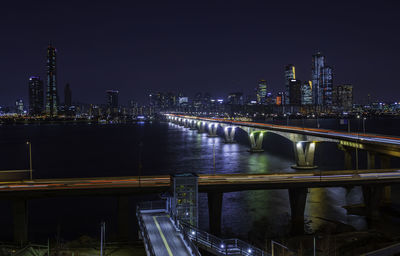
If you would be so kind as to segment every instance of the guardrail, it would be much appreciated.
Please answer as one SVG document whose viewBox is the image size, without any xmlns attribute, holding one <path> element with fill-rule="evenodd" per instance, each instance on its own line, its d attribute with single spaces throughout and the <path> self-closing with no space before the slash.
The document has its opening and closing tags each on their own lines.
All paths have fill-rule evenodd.
<svg viewBox="0 0 400 256">
<path fill-rule="evenodd" d="M 183 222 L 179 222 L 178 226 L 183 234 L 185 235 L 194 242 L 200 247 L 212 253 L 219 255 L 228 255 L 259 256 L 263 256 L 272 255 L 239 239 L 222 239 L 210 234 L 195 227 L 189 224 Z"/>
<path fill-rule="evenodd" d="M 146 251 L 148 256 L 155 256 L 154 248 L 152 247 L 146 226 L 144 223 L 141 213 L 141 209 L 139 205 L 137 205 L 136 214 L 138 221 L 139 227 L 144 243 Z"/>
</svg>

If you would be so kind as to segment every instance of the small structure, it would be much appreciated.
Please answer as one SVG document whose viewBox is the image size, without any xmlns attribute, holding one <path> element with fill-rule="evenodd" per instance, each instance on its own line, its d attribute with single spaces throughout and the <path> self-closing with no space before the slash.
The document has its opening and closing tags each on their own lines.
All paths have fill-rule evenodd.
<svg viewBox="0 0 400 256">
<path fill-rule="evenodd" d="M 184 173 L 182 174 L 175 174 L 171 175 L 171 187 L 172 197 L 169 198 L 168 207 L 171 215 L 176 224 L 177 221 L 183 221 L 193 226 L 198 227 L 198 176 L 193 173 Z"/>
</svg>

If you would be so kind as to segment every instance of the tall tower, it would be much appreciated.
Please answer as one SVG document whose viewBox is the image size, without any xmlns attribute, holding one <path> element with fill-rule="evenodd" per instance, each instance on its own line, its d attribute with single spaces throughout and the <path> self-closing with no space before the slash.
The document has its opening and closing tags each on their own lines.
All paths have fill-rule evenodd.
<svg viewBox="0 0 400 256">
<path fill-rule="evenodd" d="M 327 106 L 331 106 L 332 104 L 332 98 L 333 78 L 333 72 L 331 67 L 329 66 L 325 66 L 322 70 L 322 85 L 323 89 L 322 93 L 323 101 L 322 100 L 323 105 Z"/>
<path fill-rule="evenodd" d="M 69 83 L 67 83 L 64 89 L 64 103 L 65 107 L 69 107 L 68 108 L 72 106 L 72 94 Z"/>
<path fill-rule="evenodd" d="M 267 90 L 267 84 L 266 80 L 260 80 L 258 83 L 258 87 L 256 91 L 257 101 L 258 104 L 265 104 L 266 100 Z"/>
<path fill-rule="evenodd" d="M 312 56 L 312 74 L 311 79 L 313 87 L 312 86 L 313 92 L 313 104 L 316 105 L 321 105 L 323 104 L 323 100 L 322 91 L 323 93 L 322 77 L 323 69 L 325 65 L 325 56 L 323 56 L 319 51 L 318 53 Z"/>
<path fill-rule="evenodd" d="M 42 114 L 43 108 L 44 106 L 43 83 L 39 76 L 31 76 L 29 79 L 29 113 L 31 116 L 40 115 Z"/>
<path fill-rule="evenodd" d="M 295 80 L 296 79 L 295 70 L 295 66 L 292 64 L 290 64 L 285 67 L 284 77 L 285 75 L 285 93 L 284 102 L 282 102 L 286 105 L 289 105 L 290 103 L 290 89 L 289 84 L 291 80 Z"/>
<path fill-rule="evenodd" d="M 52 116 L 56 116 L 57 114 L 58 100 L 57 88 L 56 69 L 56 50 L 50 43 L 47 49 L 47 80 L 46 101 L 46 114 Z"/>
</svg>

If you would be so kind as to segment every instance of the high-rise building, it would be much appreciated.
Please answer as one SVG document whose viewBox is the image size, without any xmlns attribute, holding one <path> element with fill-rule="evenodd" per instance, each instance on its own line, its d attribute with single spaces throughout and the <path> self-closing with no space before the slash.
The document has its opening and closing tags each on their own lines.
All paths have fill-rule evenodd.
<svg viewBox="0 0 400 256">
<path fill-rule="evenodd" d="M 352 110 L 353 104 L 353 86 L 349 84 L 345 84 L 343 85 L 338 85 L 333 88 L 332 95 L 333 101 L 333 105 L 339 109 L 344 111 L 348 111 Z"/>
<path fill-rule="evenodd" d="M 332 93 L 333 81 L 333 77 L 332 68 L 328 66 L 326 66 L 323 68 L 322 77 L 322 84 L 323 88 L 322 95 L 323 99 L 322 101 L 324 106 L 331 106 L 332 104 Z"/>
<path fill-rule="evenodd" d="M 284 96 L 285 101 L 283 102 L 285 105 L 289 105 L 290 103 L 290 99 L 289 94 L 290 96 L 289 90 L 290 92 L 289 86 L 289 82 L 294 79 L 296 79 L 295 70 L 295 66 L 292 64 L 290 64 L 285 67 L 284 77 L 285 75 L 285 98 Z"/>
<path fill-rule="evenodd" d="M 56 49 L 50 44 L 47 49 L 47 78 L 46 101 L 46 114 L 52 116 L 56 116 L 58 112 L 58 99 L 57 88 L 56 65 Z"/>
<path fill-rule="evenodd" d="M 43 83 L 39 76 L 31 76 L 29 79 L 29 114 L 33 116 L 37 115 L 41 115 L 43 111 L 44 103 L 43 87 Z"/>
<path fill-rule="evenodd" d="M 258 86 L 256 91 L 257 101 L 258 104 L 265 104 L 266 100 L 267 92 L 267 85 L 266 80 L 261 80 L 258 82 Z"/>
<path fill-rule="evenodd" d="M 16 113 L 20 115 L 24 113 L 24 104 L 22 99 L 17 99 L 15 103 L 15 109 Z"/>
<path fill-rule="evenodd" d="M 241 92 L 233 92 L 235 93 L 230 93 L 228 96 L 228 104 L 233 105 L 243 105 L 243 93 Z"/>
<path fill-rule="evenodd" d="M 301 81 L 299 80 L 293 79 L 289 81 L 289 98 L 290 105 L 294 106 L 298 106 L 301 105 L 301 86 L 302 88 Z"/>
<path fill-rule="evenodd" d="M 64 89 L 64 104 L 66 108 L 68 108 L 72 106 L 72 94 L 71 89 L 69 83 L 67 83 Z"/>
<path fill-rule="evenodd" d="M 113 108 L 118 108 L 118 99 L 119 91 L 117 90 L 108 90 L 106 91 L 107 103 L 108 107 L 112 109 Z"/>
<path fill-rule="evenodd" d="M 313 101 L 312 100 L 312 81 L 308 81 L 304 82 L 301 88 L 301 105 L 312 105 Z"/>
<path fill-rule="evenodd" d="M 313 87 L 313 105 L 321 105 L 328 106 L 332 105 L 332 94 L 333 76 L 333 72 L 331 67 L 325 65 L 325 57 L 319 52 L 312 56 L 312 77 L 311 79 Z"/>
</svg>

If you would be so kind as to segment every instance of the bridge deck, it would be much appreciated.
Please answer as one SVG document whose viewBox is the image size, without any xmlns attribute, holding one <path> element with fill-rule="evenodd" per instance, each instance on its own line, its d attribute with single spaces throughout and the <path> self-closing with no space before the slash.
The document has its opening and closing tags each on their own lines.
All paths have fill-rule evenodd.
<svg viewBox="0 0 400 256">
<path fill-rule="evenodd" d="M 183 241 L 174 227 L 169 217 L 166 213 L 159 212 L 155 213 L 142 213 L 142 217 L 147 230 L 149 235 L 150 241 L 154 250 L 155 254 L 161 256 L 169 256 L 178 255 L 180 256 L 191 255 L 188 250 Z"/>
</svg>

